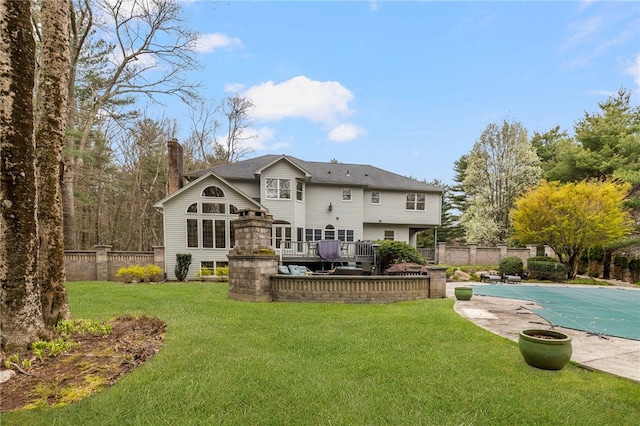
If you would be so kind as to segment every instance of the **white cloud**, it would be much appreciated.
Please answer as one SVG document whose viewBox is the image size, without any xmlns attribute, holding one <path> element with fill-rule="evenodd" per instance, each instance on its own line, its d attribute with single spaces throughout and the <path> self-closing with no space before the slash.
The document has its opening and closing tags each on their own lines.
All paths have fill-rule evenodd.
<svg viewBox="0 0 640 426">
<path fill-rule="evenodd" d="M 366 131 L 362 128 L 356 125 L 347 123 L 343 123 L 334 128 L 328 135 L 329 140 L 337 142 L 344 142 L 352 140 L 358 137 L 358 136 L 366 134 Z"/>
<path fill-rule="evenodd" d="M 230 84 L 226 84 L 224 87 L 224 91 L 228 93 L 238 93 L 245 89 L 246 85 L 239 83 L 232 83 Z"/>
<path fill-rule="evenodd" d="M 199 37 L 195 47 L 194 46 L 195 51 L 202 53 L 208 53 L 223 48 L 231 50 L 244 47 L 242 41 L 237 38 L 233 38 L 221 33 L 213 33 L 211 34 L 201 34 Z"/>
<path fill-rule="evenodd" d="M 245 130 L 245 136 L 253 137 L 247 141 L 247 145 L 251 150 L 258 151 L 274 151 L 279 149 L 288 147 L 291 143 L 282 141 L 275 141 L 275 129 L 268 127 L 263 127 L 259 128 L 250 128 Z"/>
<path fill-rule="evenodd" d="M 245 91 L 243 95 L 251 99 L 255 106 L 254 114 L 256 119 L 268 121 L 275 121 L 289 117 L 305 118 L 312 121 L 332 125 L 340 121 L 340 119 L 353 113 L 349 106 L 354 97 L 353 93 L 336 81 L 314 81 L 304 76 L 298 76 L 281 83 L 275 83 L 271 81 L 254 86 Z"/>
<path fill-rule="evenodd" d="M 626 75 L 630 75 L 633 79 L 637 87 L 640 88 L 640 53 L 635 56 L 635 57 L 630 63 L 622 72 Z"/>
</svg>

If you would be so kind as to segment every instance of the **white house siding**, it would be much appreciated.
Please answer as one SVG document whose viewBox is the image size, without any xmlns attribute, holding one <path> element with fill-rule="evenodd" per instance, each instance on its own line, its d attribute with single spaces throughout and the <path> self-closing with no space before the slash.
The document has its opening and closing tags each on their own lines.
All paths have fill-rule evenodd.
<svg viewBox="0 0 640 426">
<path fill-rule="evenodd" d="M 336 231 L 340 229 L 350 230 L 354 230 L 354 240 L 359 240 L 363 239 L 362 229 L 363 215 L 362 216 L 363 190 L 360 188 L 352 188 L 351 194 L 352 198 L 351 202 L 342 201 L 342 186 L 330 185 L 308 185 L 306 193 L 306 228 L 323 229 L 328 225 L 332 225 Z M 332 207 L 332 211 L 328 210 L 330 202 Z"/>
<path fill-rule="evenodd" d="M 295 218 L 294 208 L 296 203 L 295 196 L 295 184 L 296 178 L 304 178 L 304 173 L 287 161 L 281 160 L 261 171 L 260 180 L 260 190 L 261 204 L 267 208 L 275 220 L 284 220 L 295 226 Z M 291 181 L 291 199 L 267 199 L 265 189 L 265 181 L 270 178 L 287 179 Z"/>
<path fill-rule="evenodd" d="M 228 262 L 227 254 L 230 248 L 230 221 L 237 218 L 237 214 L 229 214 L 229 207 L 230 203 L 239 209 L 256 208 L 256 206 L 235 190 L 211 176 L 195 183 L 188 190 L 178 194 L 164 203 L 165 263 L 165 269 L 168 280 L 175 280 L 176 253 L 192 253 L 192 260 L 187 279 L 194 279 L 202 261 Z M 226 248 L 187 248 L 186 218 L 221 220 L 226 220 Z M 186 210 L 191 203 L 204 201 L 226 203 L 226 215 L 212 214 L 187 214 Z M 224 191 L 225 197 L 221 198 L 201 197 L 202 190 L 207 187 L 212 185 L 218 186 Z M 201 240 L 201 222 L 199 222 L 199 240 Z"/>
<path fill-rule="evenodd" d="M 425 211 L 406 210 L 406 198 L 408 191 L 380 191 L 380 204 L 371 204 L 371 191 L 367 189 L 364 203 L 364 223 L 371 223 L 403 224 L 419 226 L 440 225 L 441 198 L 440 194 L 434 193 L 426 193 Z"/>
<path fill-rule="evenodd" d="M 386 224 L 364 224 L 364 238 L 362 239 L 375 241 L 376 240 L 384 240 L 385 236 L 385 231 L 394 231 L 394 241 L 402 241 L 411 244 L 415 244 L 410 241 L 409 230 L 406 226 Z"/>
<path fill-rule="evenodd" d="M 252 182 L 250 181 L 230 181 L 229 183 L 233 185 L 240 191 L 252 199 L 256 200 L 260 199 L 260 187 L 257 180 Z"/>
</svg>

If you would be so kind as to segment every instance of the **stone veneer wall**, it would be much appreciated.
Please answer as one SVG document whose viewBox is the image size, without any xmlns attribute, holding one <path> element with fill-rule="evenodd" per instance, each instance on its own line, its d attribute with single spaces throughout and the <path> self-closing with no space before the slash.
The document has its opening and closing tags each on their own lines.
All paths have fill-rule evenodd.
<svg viewBox="0 0 640 426">
<path fill-rule="evenodd" d="M 429 268 L 429 276 L 420 275 L 404 276 L 351 276 L 329 275 L 305 276 L 274 275 L 270 276 L 271 286 L 271 296 L 273 301 L 292 302 L 362 303 L 390 303 L 430 298 L 446 298 L 446 272 L 444 268 Z"/>
<path fill-rule="evenodd" d="M 444 264 L 452 266 L 461 265 L 499 265 L 501 260 L 506 257 L 514 256 L 522 259 L 525 266 L 528 258 L 536 255 L 536 245 L 530 245 L 525 248 L 510 248 L 505 244 L 501 244 L 496 247 L 481 247 L 475 244 L 470 244 L 465 247 L 455 246 L 447 246 L 446 243 L 439 242 L 437 246 L 437 253 L 436 262 L 440 264 Z"/>
<path fill-rule="evenodd" d="M 228 253 L 229 265 L 229 298 L 238 300 L 256 302 L 267 302 L 272 301 L 270 275 L 277 273 L 278 259 L 270 245 L 273 216 L 263 211 L 249 210 L 241 210 L 239 214 L 239 218 L 232 221 L 235 233 L 235 247 Z"/>
<path fill-rule="evenodd" d="M 116 274 L 120 268 L 129 266 L 153 264 L 159 266 L 164 272 L 164 247 L 159 246 L 153 247 L 153 251 L 149 252 L 131 252 L 111 251 L 111 245 L 97 245 L 93 251 L 87 250 L 65 251 L 64 256 L 66 281 L 117 281 Z"/>
</svg>

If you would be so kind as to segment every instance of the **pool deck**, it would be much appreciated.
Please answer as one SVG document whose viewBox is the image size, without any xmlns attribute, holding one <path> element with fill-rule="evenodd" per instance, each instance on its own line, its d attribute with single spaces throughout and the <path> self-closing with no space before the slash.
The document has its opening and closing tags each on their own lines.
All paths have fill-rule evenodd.
<svg viewBox="0 0 640 426">
<path fill-rule="evenodd" d="M 593 335 L 577 330 L 555 327 L 555 329 L 572 336 L 573 350 L 571 361 L 576 363 L 585 368 L 612 374 L 640 383 L 640 341 L 615 337 Z M 520 330 L 534 328 L 550 329 L 548 321 L 529 310 L 540 306 L 534 302 L 523 300 L 474 295 L 470 301 L 456 301 L 454 308 L 457 313 L 481 327 L 499 335 L 517 342 Z M 469 285 L 477 286 L 484 285 L 491 285 L 474 282 L 447 282 L 447 297 L 455 299 L 454 292 L 455 287 Z M 504 284 L 508 285 L 520 285 L 518 284 Z"/>
</svg>

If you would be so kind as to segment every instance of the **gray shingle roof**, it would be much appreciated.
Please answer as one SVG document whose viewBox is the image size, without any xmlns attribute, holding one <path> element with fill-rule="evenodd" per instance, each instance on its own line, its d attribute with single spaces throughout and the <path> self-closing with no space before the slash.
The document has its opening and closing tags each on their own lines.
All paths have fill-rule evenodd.
<svg viewBox="0 0 640 426">
<path fill-rule="evenodd" d="M 207 169 L 184 174 L 188 179 L 192 180 L 201 176 L 208 172 L 213 172 L 217 175 L 229 181 L 238 180 L 255 180 L 257 174 L 265 167 L 280 159 L 286 159 L 311 176 L 309 180 L 310 183 L 343 185 L 365 187 L 372 189 L 400 190 L 404 191 L 408 190 L 424 192 L 443 192 L 443 188 L 421 182 L 415 179 L 409 178 L 368 165 L 339 163 L 317 162 L 305 161 L 291 156 L 270 154 L 233 163 L 226 164 Z"/>
</svg>

